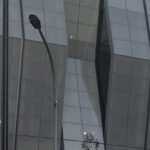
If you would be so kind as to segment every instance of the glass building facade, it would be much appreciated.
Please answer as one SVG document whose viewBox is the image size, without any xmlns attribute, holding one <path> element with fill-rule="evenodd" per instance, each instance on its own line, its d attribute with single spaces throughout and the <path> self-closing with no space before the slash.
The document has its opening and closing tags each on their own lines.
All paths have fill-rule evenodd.
<svg viewBox="0 0 150 150">
<path fill-rule="evenodd" d="M 85 137 L 90 133 L 100 143 L 97 149 L 93 146 L 88 149 L 93 150 L 150 150 L 150 90 L 149 86 L 150 78 L 150 0 L 0 0 L 0 85 L 0 92 L 1 96 L 0 101 L 0 130 L 0 150 L 81 150 L 85 141 Z M 29 14 L 34 14 L 38 16 L 41 21 L 41 29 L 51 51 L 54 62 L 56 73 L 56 83 L 58 90 L 58 111 L 55 110 L 54 92 L 52 70 L 47 52 L 41 37 L 29 22 Z M 56 139 L 56 123 L 58 132 Z"/>
</svg>

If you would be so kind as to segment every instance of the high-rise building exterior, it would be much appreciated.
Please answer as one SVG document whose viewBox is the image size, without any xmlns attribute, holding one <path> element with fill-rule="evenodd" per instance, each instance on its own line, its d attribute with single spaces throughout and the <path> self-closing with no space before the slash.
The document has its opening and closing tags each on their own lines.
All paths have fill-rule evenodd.
<svg viewBox="0 0 150 150">
<path fill-rule="evenodd" d="M 82 150 L 150 150 L 150 67 L 150 0 L 0 0 L 0 58 L 1 64 L 0 68 L 1 98 L 1 115 L 0 122 L 1 132 L 0 136 L 1 141 L 0 150 Z M 38 32 L 32 26 L 29 21 L 29 14 L 36 14 L 41 21 L 41 29 L 51 51 L 54 62 L 56 73 L 56 83 L 58 91 L 58 110 L 55 111 L 53 78 L 51 64 L 44 44 Z M 99 148 L 93 146 L 89 148 L 84 148 L 83 143 L 87 134 L 91 134 L 99 143 Z M 7 45 L 8 47 L 8 57 L 3 57 L 7 55 Z M 58 132 L 56 137 L 56 123 Z M 6 12 L 10 12 L 7 17 Z M 7 35 L 7 26 L 9 30 Z M 55 116 L 57 111 L 57 119 Z M 16 141 L 16 147 L 14 146 Z"/>
<path fill-rule="evenodd" d="M 105 122 L 105 140 L 107 149 L 128 149 L 126 150 L 132 149 L 134 150 L 139 149 L 148 150 L 150 147 L 150 134 L 149 129 L 150 125 L 149 116 L 150 112 L 149 87 L 149 67 L 150 49 L 149 12 L 149 7 L 150 1 L 146 0 L 109 0 L 105 2 L 105 14 L 107 22 L 107 26 L 109 38 L 109 44 L 111 56 L 109 75 L 109 81 L 107 95 L 107 100 Z"/>
</svg>

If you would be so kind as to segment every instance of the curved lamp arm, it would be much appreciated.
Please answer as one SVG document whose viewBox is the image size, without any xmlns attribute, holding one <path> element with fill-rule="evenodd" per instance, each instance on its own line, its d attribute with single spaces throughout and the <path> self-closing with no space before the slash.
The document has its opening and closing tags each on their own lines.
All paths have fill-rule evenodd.
<svg viewBox="0 0 150 150">
<path fill-rule="evenodd" d="M 52 57 L 51 52 L 48 46 L 46 39 L 45 39 L 43 34 L 41 30 L 41 25 L 40 21 L 38 17 L 34 15 L 30 15 L 29 18 L 30 23 L 32 24 L 34 28 L 38 30 L 41 37 L 46 48 L 49 58 L 51 66 L 52 71 L 53 85 L 54 90 L 53 88 L 54 103 L 55 123 L 55 136 L 54 138 L 55 150 L 58 150 L 57 146 L 58 134 L 58 121 L 57 123 L 58 117 L 58 93 L 56 79 L 55 69 L 54 62 Z"/>
</svg>

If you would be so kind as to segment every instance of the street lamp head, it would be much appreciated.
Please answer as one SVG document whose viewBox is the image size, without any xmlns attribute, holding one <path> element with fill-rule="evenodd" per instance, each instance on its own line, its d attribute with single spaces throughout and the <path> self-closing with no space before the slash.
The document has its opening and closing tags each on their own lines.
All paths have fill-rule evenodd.
<svg viewBox="0 0 150 150">
<path fill-rule="evenodd" d="M 40 30 L 41 28 L 41 23 L 39 19 L 36 15 L 31 14 L 30 16 L 29 14 L 29 20 L 31 24 L 32 24 L 34 28 Z"/>
</svg>

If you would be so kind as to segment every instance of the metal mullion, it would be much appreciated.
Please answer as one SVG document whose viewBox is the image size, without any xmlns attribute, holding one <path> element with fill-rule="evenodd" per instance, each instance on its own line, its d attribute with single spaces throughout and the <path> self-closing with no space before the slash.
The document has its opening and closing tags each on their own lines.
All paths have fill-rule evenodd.
<svg viewBox="0 0 150 150">
<path fill-rule="evenodd" d="M 22 32 L 21 43 L 21 50 L 20 54 L 19 67 L 19 75 L 18 79 L 17 92 L 17 102 L 16 113 L 15 124 L 16 122 L 15 130 L 14 139 L 13 146 L 13 150 L 16 150 L 17 149 L 18 133 L 19 120 L 20 104 L 21 91 L 22 85 L 22 78 L 24 63 L 23 65 L 24 60 L 24 56 L 25 44 L 25 36 L 24 21 L 24 14 L 23 9 L 22 0 L 19 0 L 20 11 L 21 27 Z"/>
<path fill-rule="evenodd" d="M 8 20 L 8 14 L 9 10 L 8 5 L 8 0 L 3 0 L 3 28 L 2 45 L 2 120 L 1 125 L 2 123 L 1 131 L 2 135 L 1 140 L 1 149 L 4 150 L 8 150 L 8 60 L 9 62 L 8 57 L 8 25 L 9 27 Z"/>
</svg>

